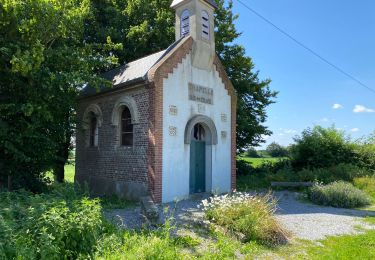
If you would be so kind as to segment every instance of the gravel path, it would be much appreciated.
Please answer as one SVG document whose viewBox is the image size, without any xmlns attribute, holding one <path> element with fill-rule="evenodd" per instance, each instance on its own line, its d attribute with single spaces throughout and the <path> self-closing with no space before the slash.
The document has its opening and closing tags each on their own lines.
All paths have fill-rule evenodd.
<svg viewBox="0 0 375 260">
<path fill-rule="evenodd" d="M 375 212 L 371 211 L 342 209 L 330 207 L 324 207 L 302 202 L 298 200 L 299 193 L 283 191 L 281 192 L 275 192 L 274 195 L 278 200 L 278 211 L 275 213 L 277 218 L 287 230 L 291 231 L 294 236 L 301 239 L 316 240 L 322 239 L 327 236 L 347 234 L 353 234 L 361 232 L 357 227 L 361 227 L 367 229 L 375 229 L 375 227 L 365 223 L 362 218 L 368 215 L 375 216 Z M 175 203 L 169 203 L 159 207 L 159 212 L 164 218 L 169 217 L 173 217 L 176 223 L 179 228 L 189 227 L 203 221 L 203 212 L 197 207 L 203 199 L 207 198 L 207 195 L 203 195 Z M 142 219 L 140 216 L 141 212 L 140 207 L 136 207 L 128 209 L 119 209 L 106 212 L 106 216 L 125 228 L 132 229 L 138 229 L 142 227 Z"/>
<path fill-rule="evenodd" d="M 356 210 L 319 206 L 312 204 L 302 202 L 298 200 L 299 193 L 285 192 L 276 192 L 275 195 L 279 200 L 278 206 L 279 208 L 276 214 L 279 221 L 283 224 L 285 228 L 292 232 L 295 236 L 302 239 L 315 240 L 323 239 L 327 236 L 361 233 L 360 232 L 357 227 L 361 227 L 367 229 L 373 229 L 375 227 L 363 222 L 363 217 L 368 216 L 375 216 L 375 212 L 360 210 Z"/>
</svg>

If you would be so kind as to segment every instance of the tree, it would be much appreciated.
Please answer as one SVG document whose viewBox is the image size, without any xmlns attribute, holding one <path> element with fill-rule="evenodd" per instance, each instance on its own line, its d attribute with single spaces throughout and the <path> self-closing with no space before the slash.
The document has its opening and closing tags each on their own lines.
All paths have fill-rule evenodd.
<svg viewBox="0 0 375 260">
<path fill-rule="evenodd" d="M 258 153 L 255 148 L 251 147 L 249 148 L 248 148 L 246 152 L 246 156 L 253 158 L 258 158 L 260 157 Z"/>
<path fill-rule="evenodd" d="M 8 187 L 12 188 L 12 179 L 17 181 L 15 185 L 37 191 L 45 171 L 65 164 L 65 150 L 68 145 L 74 124 L 74 103 L 81 86 L 89 82 L 94 85 L 104 81 L 97 76 L 96 72 L 116 61 L 113 57 L 108 57 L 101 54 L 100 49 L 114 47 L 109 40 L 103 45 L 88 44 L 83 41 L 84 21 L 90 14 L 90 1 L 86 0 L 61 1 L 35 0 L 0 0 L 0 15 L 1 19 L 0 28 L 0 80 L 0 156 L 0 179 L 8 178 Z M 61 171 L 57 179 L 62 181 Z"/>
<path fill-rule="evenodd" d="M 291 151 L 292 162 L 295 167 L 299 169 L 304 168 L 321 168 L 333 166 L 343 163 L 352 163 L 356 164 L 355 149 L 355 144 L 351 142 L 349 138 L 345 136 L 345 132 L 338 130 L 333 126 L 328 128 L 324 128 L 320 126 L 316 126 L 312 128 L 308 128 L 302 132 L 302 135 L 297 137 L 294 139 L 295 143 L 291 147 Z"/>
<path fill-rule="evenodd" d="M 273 142 L 267 146 L 266 150 L 269 155 L 273 157 L 283 157 L 288 155 L 288 150 L 284 147 L 275 142 Z"/>
<path fill-rule="evenodd" d="M 105 50 L 107 55 L 112 55 L 118 58 L 119 63 L 122 64 L 165 49 L 175 40 L 175 15 L 172 9 L 170 8 L 171 0 L 91 0 L 91 14 L 85 22 L 88 26 L 85 26 L 85 41 L 89 43 L 96 44 L 105 42 L 108 36 L 112 41 L 125 47 L 121 49 L 119 48 L 113 51 L 112 49 Z"/>
</svg>

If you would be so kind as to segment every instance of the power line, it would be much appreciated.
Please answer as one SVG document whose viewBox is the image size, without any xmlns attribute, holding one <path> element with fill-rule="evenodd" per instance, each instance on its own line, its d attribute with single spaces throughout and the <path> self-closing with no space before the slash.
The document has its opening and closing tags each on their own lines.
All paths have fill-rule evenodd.
<svg viewBox="0 0 375 260">
<path fill-rule="evenodd" d="M 369 87 L 358 79 L 339 67 L 328 60 L 301 42 L 285 31 L 272 22 L 262 15 L 256 11 L 240 0 L 236 0 L 241 4 L 247 9 L 253 13 L 264 21 L 269 24 L 284 35 L 309 52 L 318 58 L 338 71 L 344 75 L 348 77 L 357 83 L 361 86 L 374 93 L 375 93 L 375 90 Z"/>
</svg>

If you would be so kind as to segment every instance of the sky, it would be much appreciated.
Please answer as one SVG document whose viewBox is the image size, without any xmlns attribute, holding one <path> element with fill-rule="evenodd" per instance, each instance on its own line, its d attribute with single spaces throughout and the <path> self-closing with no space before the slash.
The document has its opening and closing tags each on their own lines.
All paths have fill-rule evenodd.
<svg viewBox="0 0 375 260">
<path fill-rule="evenodd" d="M 246 53 L 252 58 L 261 79 L 271 78 L 272 82 L 270 88 L 279 92 L 276 102 L 268 108 L 268 119 L 265 123 L 274 134 L 266 138 L 267 142 L 262 148 L 271 142 L 275 141 L 283 145 L 287 145 L 293 142 L 293 137 L 300 134 L 305 128 L 320 125 L 327 127 L 334 125 L 338 128 L 344 130 L 355 139 L 372 133 L 375 129 L 375 0 L 316 0 L 312 1 L 290 0 L 241 0 L 247 5 L 323 57 L 361 81 L 367 86 L 374 89 L 373 93 L 331 67 L 301 47 L 241 5 L 237 0 L 233 0 L 235 5 L 233 11 L 239 15 L 239 19 L 235 22 L 237 30 L 242 33 L 237 42 L 246 48 Z"/>
</svg>

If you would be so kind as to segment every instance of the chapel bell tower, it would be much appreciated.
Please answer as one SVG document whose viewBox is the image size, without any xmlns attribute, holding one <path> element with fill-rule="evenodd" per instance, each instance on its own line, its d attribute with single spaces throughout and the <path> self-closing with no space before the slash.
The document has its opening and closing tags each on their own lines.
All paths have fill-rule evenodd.
<svg viewBox="0 0 375 260">
<path fill-rule="evenodd" d="M 217 7 L 217 5 L 214 0 L 173 0 L 171 7 L 175 9 L 176 13 L 176 23 L 175 27 L 176 35 L 176 40 L 178 40 L 182 37 L 187 36 L 191 36 L 194 40 L 192 56 L 192 65 L 197 68 L 207 70 L 211 70 L 214 58 L 215 52 L 214 23 L 214 12 Z"/>
</svg>

